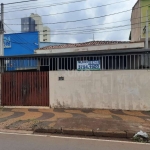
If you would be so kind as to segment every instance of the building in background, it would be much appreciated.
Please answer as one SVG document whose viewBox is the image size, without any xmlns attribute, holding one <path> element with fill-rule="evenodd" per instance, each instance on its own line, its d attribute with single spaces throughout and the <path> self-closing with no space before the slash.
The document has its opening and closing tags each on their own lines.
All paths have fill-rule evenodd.
<svg viewBox="0 0 150 150">
<path fill-rule="evenodd" d="M 134 6 L 132 10 L 131 19 L 131 41 L 144 41 L 146 36 L 146 16 L 148 11 L 148 19 L 150 19 L 150 0 L 138 0 Z M 149 26 L 149 32 L 150 30 L 150 24 Z M 150 37 L 150 32 L 149 34 L 149 39 Z"/>
<path fill-rule="evenodd" d="M 52 41 L 50 39 L 50 28 L 46 26 L 43 26 L 42 19 L 38 14 L 35 14 L 33 13 L 29 16 L 31 17 L 22 18 L 21 21 L 21 28 L 22 32 L 29 32 L 38 31 L 39 33 L 39 38 L 40 42 L 48 42 Z"/>
<path fill-rule="evenodd" d="M 21 18 L 21 32 L 35 32 L 36 31 L 35 28 L 36 24 L 35 26 L 35 20 L 30 17 L 25 17 L 27 18 Z"/>
</svg>

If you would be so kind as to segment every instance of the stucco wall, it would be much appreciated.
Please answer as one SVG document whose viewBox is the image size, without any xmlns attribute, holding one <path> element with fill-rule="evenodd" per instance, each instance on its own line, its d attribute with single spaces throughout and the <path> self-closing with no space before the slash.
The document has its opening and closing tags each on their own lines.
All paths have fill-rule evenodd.
<svg viewBox="0 0 150 150">
<path fill-rule="evenodd" d="M 50 103 L 51 107 L 80 108 L 91 108 L 108 109 L 112 109 L 135 110 L 150 110 L 150 71 L 144 70 L 125 70 L 123 71 L 92 71 L 94 72 L 83 71 L 79 72 L 75 71 L 65 71 L 49 72 L 50 80 Z M 59 81 L 58 78 L 60 77 L 64 77 L 64 81 Z"/>
</svg>

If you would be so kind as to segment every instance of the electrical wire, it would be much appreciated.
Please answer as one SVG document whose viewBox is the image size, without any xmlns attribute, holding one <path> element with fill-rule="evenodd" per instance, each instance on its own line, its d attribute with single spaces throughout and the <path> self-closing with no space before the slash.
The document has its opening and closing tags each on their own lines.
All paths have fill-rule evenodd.
<svg viewBox="0 0 150 150">
<path fill-rule="evenodd" d="M 36 7 L 32 8 L 28 8 L 19 10 L 9 11 L 3 13 L 8 13 L 13 12 L 27 10 L 34 9 L 46 7 L 51 7 L 60 5 L 64 5 L 72 3 L 76 3 L 85 1 L 87 0 L 78 0 L 76 1 L 70 1 L 61 3 L 57 3 L 53 4 L 46 6 L 48 5 L 44 6 Z"/>
<path fill-rule="evenodd" d="M 49 16 L 58 15 L 67 13 L 71 13 L 81 11 L 89 10 L 90 9 L 94 9 L 107 6 L 116 4 L 126 2 L 131 0 L 123 0 L 125 1 L 114 2 L 116 3 L 111 3 L 103 5 L 91 7 L 87 8 L 74 10 L 70 11 L 57 13 L 53 14 L 41 15 L 39 15 L 45 17 Z M 20 19 L 22 18 L 14 18 L 10 19 L 4 19 L 7 20 L 11 20 Z"/>
<path fill-rule="evenodd" d="M 17 7 L 18 6 L 11 8 L 13 7 L 9 8 L 5 8 L 5 10 L 11 11 L 9 10 L 13 10 L 17 9 L 15 10 L 20 9 L 28 8 L 32 9 L 33 6 L 34 8 L 37 7 L 35 8 L 40 7 L 42 6 L 43 7 L 50 5 L 63 3 L 64 1 L 61 2 L 57 3 L 51 3 L 45 4 L 42 2 L 41 4 L 37 5 L 34 4 L 32 7 L 31 3 L 29 6 L 24 6 L 24 4 L 21 8 L 21 6 Z M 83 0 L 86 1 L 88 0 Z M 70 1 L 69 0 L 69 2 L 70 2 Z"/>
<path fill-rule="evenodd" d="M 117 23 L 127 21 L 131 20 L 130 19 L 126 19 L 126 20 L 117 21 L 113 22 L 110 22 L 103 24 L 92 25 L 86 26 L 81 26 L 73 28 L 68 28 L 60 29 L 50 30 L 53 31 L 60 31 L 64 30 L 63 31 L 67 30 L 74 31 L 69 29 L 76 29 L 80 28 L 78 29 L 82 28 L 80 29 L 90 27 L 103 25 Z M 132 18 L 132 20 L 139 19 L 140 18 L 144 18 L 148 16 L 144 16 L 142 17 Z M 149 16 L 150 16 L 150 15 L 149 14 Z"/>
<path fill-rule="evenodd" d="M 104 32 L 98 32 L 99 30 L 95 32 L 70 32 L 70 33 L 56 33 L 56 34 L 47 34 L 47 35 L 79 35 L 79 34 L 93 34 L 94 33 L 95 34 L 95 33 L 103 33 L 108 31 L 104 31 Z M 119 28 L 119 26 L 116 27 L 113 27 L 111 28 L 112 30 L 113 28 Z M 121 29 L 116 31 L 120 31 L 125 29 Z M 108 30 L 108 29 L 103 29 L 103 30 Z M 121 27 L 125 27 L 125 26 L 121 26 Z M 43 35 L 43 34 L 39 34 L 39 35 Z M 139 24 L 139 23 L 136 23 L 136 24 Z M 128 28 L 128 29 L 131 29 L 131 28 Z M 141 27 L 139 27 L 140 29 Z M 115 30 L 113 30 L 114 32 Z M 133 24 L 132 25 L 133 25 Z M 127 26 L 127 25 L 126 25 Z M 129 25 L 128 26 L 129 26 Z M 133 28 L 132 28 L 133 29 Z M 110 32 L 110 31 L 109 31 Z"/>
<path fill-rule="evenodd" d="M 26 5 L 25 6 L 27 7 L 33 5 L 35 6 L 36 4 L 40 4 L 41 3 L 41 0 L 33 1 L 33 2 L 31 1 L 30 3 L 26 3 Z M 24 4 L 19 4 L 19 3 L 18 4 L 17 3 L 13 6 L 13 9 L 14 7 L 21 7 L 21 6 L 24 6 Z M 43 3 L 49 3 L 50 1 L 49 0 L 47 1 L 47 0 L 44 0 L 44 2 L 42 2 L 42 5 Z M 9 9 L 9 8 L 12 8 L 12 6 L 9 6 L 9 5 L 8 6 L 6 5 L 5 8 Z M 55 0 L 55 1 L 57 1 Z M 43 1 L 43 0 L 42 0 Z M 35 2 L 36 2 L 36 3 Z"/>
<path fill-rule="evenodd" d="M 106 15 L 100 16 L 89 18 L 74 20 L 66 21 L 62 22 L 58 22 L 48 23 L 36 24 L 38 25 L 49 24 L 53 25 L 54 24 L 58 24 L 71 23 L 84 21 L 88 20 L 97 19 L 110 16 L 117 15 L 118 14 L 127 12 L 132 10 L 133 9 L 128 9 L 130 10 L 127 10 L 119 12 Z M 136 9 L 148 6 L 150 5 L 146 5 L 144 6 L 140 6 L 142 7 L 134 8 Z M 7 24 L 10 25 L 23 25 L 21 24 Z M 29 25 L 31 24 L 26 24 Z"/>
<path fill-rule="evenodd" d="M 128 24 L 124 25 L 116 26 L 111 27 L 99 28 L 90 29 L 80 30 L 64 31 L 55 31 L 50 33 L 68 33 L 69 32 L 74 33 L 75 32 L 76 33 L 81 32 L 79 33 L 84 32 L 97 31 L 107 29 L 117 28 L 122 27 L 129 26 L 132 24 Z M 42 35 L 46 35 L 46 33 L 44 34 L 39 33 Z M 139 23 L 134 23 L 137 24 Z M 133 23 L 132 25 L 134 25 Z M 40 32 L 40 31 L 39 30 L 39 32 Z M 41 32 L 42 32 L 42 31 L 41 30 Z"/>
<path fill-rule="evenodd" d="M 61 22 L 45 23 L 41 24 L 37 24 L 37 25 L 50 24 L 58 24 L 71 23 L 84 21 L 88 20 L 97 19 L 109 16 L 116 15 L 122 13 L 124 13 L 129 11 L 131 10 L 125 10 L 127 11 L 123 11 L 111 14 L 102 16 L 95 17 L 83 19 L 73 20 Z M 8 24 L 11 25 L 24 25 L 22 24 Z M 26 25 L 31 25 L 29 24 L 28 24 Z"/>
<path fill-rule="evenodd" d="M 53 32 L 60 32 L 61 33 L 61 32 L 70 32 L 71 31 L 71 32 L 74 32 L 74 31 L 79 31 L 79 32 L 82 31 L 83 32 L 83 31 L 102 30 L 102 29 L 110 29 L 110 28 L 115 28 L 115 27 L 130 26 L 130 25 L 134 25 L 134 24 L 130 24 L 130 25 L 122 25 L 122 26 L 120 25 L 120 26 L 115 26 L 115 27 L 108 27 L 106 28 L 106 27 L 105 28 L 84 29 L 84 30 L 82 29 L 82 30 L 69 30 L 69 31 L 66 31 L 64 30 L 64 31 L 61 30 L 59 31 L 59 30 L 54 30 L 54 31 L 51 31 L 52 34 Z M 134 19 L 145 18 L 146 16 L 143 16 L 144 17 L 132 18 L 134 20 Z M 106 23 L 105 24 L 99 24 L 99 25 L 106 25 Z M 71 28 L 71 29 L 76 29 L 76 28 Z M 116 22 L 112 22 L 112 23 L 116 23 Z M 145 23 L 145 22 L 141 22 L 141 23 Z M 122 22 L 122 21 L 119 21 L 119 22 Z M 127 20 L 125 20 L 126 22 Z M 134 23 L 137 24 L 137 23 Z M 45 35 L 45 34 L 42 34 Z M 109 24 L 111 24 L 109 23 Z M 124 20 L 123 20 L 124 21 Z M 97 25 L 96 25 L 97 26 Z M 90 26 L 91 27 L 91 26 Z M 19 32 L 20 32 L 20 31 Z M 40 32 L 40 31 L 39 31 Z M 42 31 L 41 31 L 42 32 Z"/>
<path fill-rule="evenodd" d="M 23 3 L 34 1 L 39 1 L 37 0 L 29 0 L 27 1 L 23 1 L 10 3 L 6 3 L 3 5 L 10 5 L 14 4 Z"/>
</svg>

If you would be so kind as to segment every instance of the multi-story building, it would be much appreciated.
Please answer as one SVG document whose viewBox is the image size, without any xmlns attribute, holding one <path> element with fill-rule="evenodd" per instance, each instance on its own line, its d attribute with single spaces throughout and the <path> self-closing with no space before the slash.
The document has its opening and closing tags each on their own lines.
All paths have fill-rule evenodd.
<svg viewBox="0 0 150 150">
<path fill-rule="evenodd" d="M 21 31 L 24 32 L 34 32 L 35 30 L 35 20 L 30 17 L 25 17 L 27 18 L 21 18 Z"/>
<path fill-rule="evenodd" d="M 144 41 L 146 36 L 146 17 L 148 14 L 148 19 L 150 19 L 150 0 L 138 0 L 134 6 L 132 10 L 131 21 L 131 41 Z M 149 32 L 150 30 L 150 24 L 149 26 Z M 150 37 L 150 31 L 149 33 L 149 39 Z"/>
<path fill-rule="evenodd" d="M 21 21 L 22 26 L 21 24 L 22 33 L 23 32 L 29 32 L 38 31 L 39 33 L 39 41 L 42 42 L 50 42 L 50 28 L 46 26 L 43 26 L 42 19 L 38 14 L 35 14 L 33 13 L 29 16 L 31 17 L 22 18 Z"/>
</svg>

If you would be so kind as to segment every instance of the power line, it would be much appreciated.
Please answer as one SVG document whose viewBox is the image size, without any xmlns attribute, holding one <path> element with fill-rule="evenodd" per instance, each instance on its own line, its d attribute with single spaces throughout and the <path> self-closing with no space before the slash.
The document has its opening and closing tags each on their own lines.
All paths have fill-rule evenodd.
<svg viewBox="0 0 150 150">
<path fill-rule="evenodd" d="M 39 1 L 37 0 L 29 0 L 27 1 L 23 1 L 10 3 L 6 3 L 3 5 L 9 5 L 13 4 L 22 3 L 34 1 Z"/>
<path fill-rule="evenodd" d="M 80 30 L 76 30 L 64 31 L 66 30 L 62 31 L 56 31 L 58 30 L 54 31 L 56 30 L 52 31 L 51 30 L 51 34 L 53 32 L 61 32 L 59 33 L 64 32 L 68 32 L 79 31 L 77 32 L 84 31 L 88 31 L 97 30 L 110 29 L 115 27 L 116 28 L 121 27 L 135 25 L 140 23 L 133 23 L 135 24 L 130 24 L 122 25 L 111 27 L 97 28 L 92 29 L 94 28 L 90 29 L 92 28 L 88 29 L 90 28 Z M 142 23 L 147 23 L 145 22 L 139 22 Z M 149 16 L 150 16 L 150 15 L 149 14 Z M 40 32 L 40 31 L 39 30 L 39 32 Z"/>
<path fill-rule="evenodd" d="M 127 21 L 131 20 L 130 19 L 126 19 L 126 20 L 117 21 L 113 22 L 110 22 L 103 24 L 92 25 L 86 26 L 81 26 L 73 28 L 69 28 L 60 29 L 56 29 L 53 31 L 57 31 L 68 30 L 68 29 L 71 31 L 73 30 L 70 30 L 71 29 L 79 29 L 77 28 L 81 29 L 79 28 L 84 28 L 96 26 L 109 24 L 122 22 Z M 132 18 L 133 20 L 141 18 L 144 18 L 148 16 L 144 16 L 142 17 Z"/>
<path fill-rule="evenodd" d="M 41 1 L 39 0 L 37 0 L 35 4 L 35 1 L 32 2 L 32 0 L 30 3 L 26 3 L 26 7 L 33 5 L 36 6 L 34 5 L 39 4 L 40 6 Z M 22 4 L 19 5 L 15 4 L 15 6 L 13 6 L 13 8 L 18 7 L 24 6 L 24 4 L 20 5 Z M 12 8 L 12 6 L 7 6 L 6 4 L 5 8 L 7 9 Z M 43 4 L 44 3 L 49 3 L 50 1 L 49 0 L 47 1 L 43 0 L 45 1 L 41 3 Z M 57 0 L 55 0 L 55 1 L 56 1 Z"/>
<path fill-rule="evenodd" d="M 61 22 L 48 23 L 38 24 L 36 25 L 50 24 L 58 24 L 71 23 L 84 21 L 89 20 L 101 18 L 109 16 L 116 15 L 122 13 L 124 13 L 129 11 L 131 10 L 125 10 L 127 11 L 123 11 L 111 14 L 102 16 L 95 17 L 91 18 L 81 19 L 77 20 L 73 20 Z M 24 25 L 22 24 L 8 24 L 11 25 Z M 25 25 L 29 25 L 31 24 L 27 24 Z"/>
<path fill-rule="evenodd" d="M 51 7 L 55 6 L 68 4 L 73 3 L 82 2 L 87 0 L 78 0 L 76 1 L 71 1 L 59 3 L 52 4 L 47 6 L 48 5 L 44 6 L 36 7 L 32 8 L 28 8 L 19 10 L 9 11 L 3 13 L 6 13 L 13 12 L 27 10 L 34 9 L 46 7 Z"/>
<path fill-rule="evenodd" d="M 71 13 L 75 12 L 88 10 L 91 9 L 95 9 L 101 7 L 112 5 L 124 2 L 129 1 L 131 0 L 125 0 L 123 1 L 112 3 L 107 4 L 98 6 L 91 7 L 87 8 L 74 10 L 70 11 L 57 13 L 53 14 L 41 15 L 39 15 L 45 17 L 53 15 L 58 15 L 67 13 Z M 4 19 L 7 20 L 11 20 L 20 19 L 22 18 L 14 18 L 10 19 Z M 35 15 L 35 17 L 36 17 L 36 16 Z"/>
<path fill-rule="evenodd" d="M 36 10 L 39 6 L 40 8 L 56 4 L 64 3 L 64 1 L 57 3 L 52 3 L 44 4 L 43 2 L 39 5 L 34 5 L 36 4 L 32 5 L 30 4 L 27 8 L 27 6 L 20 7 L 22 6 L 10 8 L 5 8 L 5 10 L 11 11 L 12 10 L 16 10 L 20 9 L 18 10 L 22 9 L 20 10 L 28 8 L 28 9 L 31 8 L 29 9 L 36 8 Z M 86 1 L 87 0 L 85 0 L 85 1 Z M 41 7 L 41 6 L 42 6 L 43 7 Z"/>
<path fill-rule="evenodd" d="M 109 24 L 117 23 L 131 20 L 129 19 L 126 20 L 124 20 L 112 22 L 101 24 L 94 25 L 84 26 L 72 28 L 59 29 L 53 30 L 56 31 L 62 31 L 63 30 L 64 31 L 69 29 L 70 31 L 73 31 L 71 30 L 70 29 L 80 29 L 84 28 L 97 26 Z M 145 18 L 143 17 L 137 17 L 139 18 L 135 18 L 132 20 L 140 18 Z M 145 17 L 146 17 L 146 16 L 145 15 Z"/>
<path fill-rule="evenodd" d="M 36 25 L 50 24 L 59 24 L 70 23 L 84 21 L 94 19 L 102 18 L 105 17 L 115 15 L 122 13 L 124 13 L 132 10 L 133 9 L 128 9 L 130 10 L 127 10 L 115 13 L 101 16 L 91 18 L 81 19 L 77 20 L 73 20 L 61 22 L 47 23 L 38 24 Z M 144 6 L 140 6 L 142 7 L 134 8 L 136 9 L 148 6 L 150 5 L 146 5 Z M 11 25 L 23 25 L 21 24 L 8 24 Z M 29 25 L 31 24 L 26 24 Z"/>
<path fill-rule="evenodd" d="M 73 35 L 86 34 L 99 33 L 104 33 L 102 32 L 98 32 L 99 30 L 95 31 L 83 32 L 85 31 L 80 32 L 76 32 L 64 33 L 66 32 L 62 33 L 48 34 L 46 35 Z M 129 25 L 126 25 L 122 26 L 117 26 L 115 27 L 102 29 L 102 30 L 106 30 L 116 28 L 128 26 L 131 26 Z M 140 23 L 136 23 L 134 24 L 138 24 Z M 44 34 L 40 34 L 38 35 L 42 35 Z M 131 28 L 127 28 L 130 29 L 131 29 Z M 106 32 L 108 31 L 103 31 Z M 134 25 L 133 23 L 132 25 Z M 140 26 L 140 28 L 141 28 L 141 27 Z M 132 29 L 133 29 L 134 28 L 132 28 Z M 123 30 L 123 29 L 122 28 L 122 30 Z M 120 30 L 119 29 L 119 31 L 120 31 Z"/>
<path fill-rule="evenodd" d="M 77 32 L 86 32 L 90 31 L 88 32 L 92 31 L 96 31 L 99 30 L 97 31 L 107 29 L 117 28 L 122 27 L 129 26 L 132 24 L 126 24 L 128 25 L 123 25 L 111 27 L 99 28 L 90 29 L 80 30 L 64 31 L 54 31 L 54 33 L 65 33 L 72 32 L 70 33 Z M 46 33 L 44 34 L 39 33 L 41 34 L 39 35 L 46 35 Z M 138 24 L 137 22 L 136 24 Z M 132 25 L 134 25 L 133 23 Z M 52 31 L 51 33 L 53 33 Z M 16 31 L 16 30 L 15 29 L 15 31 Z M 40 32 L 40 31 L 39 30 L 39 32 Z M 27 33 L 28 33 L 28 32 L 27 31 Z"/>
<path fill-rule="evenodd" d="M 131 19 L 126 19 L 128 20 L 125 20 L 113 22 L 102 24 L 95 25 L 85 26 L 73 28 L 67 28 L 67 30 L 70 29 L 77 29 L 80 28 L 78 29 L 83 28 L 90 27 L 102 25 L 110 24 L 114 23 L 127 21 Z M 142 17 L 132 18 L 132 20 L 139 19 L 140 18 L 144 18 L 148 16 L 144 16 Z M 62 30 L 65 31 L 64 29 L 58 29 L 53 31 L 57 31 L 62 32 Z M 76 31 L 84 31 L 82 30 L 75 30 Z M 70 30 L 70 31 L 74 31 L 74 30 Z M 88 30 L 87 28 L 86 30 Z M 89 30 L 91 30 L 90 28 Z M 141 23 L 142 23 L 142 22 L 141 21 Z M 144 22 L 143 21 L 143 23 L 144 23 Z M 19 30 L 19 32 L 20 32 L 20 31 Z M 40 32 L 40 31 L 39 30 L 39 32 Z"/>
<path fill-rule="evenodd" d="M 87 28 L 89 29 L 75 30 L 68 30 L 70 31 L 66 30 L 68 31 L 61 29 L 63 30 L 54 30 L 50 33 L 55 32 L 68 32 L 72 31 L 70 32 L 77 31 L 82 31 L 95 30 L 106 29 L 113 28 L 111 27 L 106 27 L 108 28 L 104 27 L 106 28 L 93 28 L 95 29 L 91 28 L 93 29 L 89 28 L 91 29 Z M 126 21 L 127 21 L 129 20 L 125 20 L 121 21 L 111 22 L 109 23 L 101 24 L 90 26 L 80 27 L 80 28 L 91 27 L 96 26 L 109 24 L 114 23 Z M 144 18 L 147 16 L 142 16 L 144 17 L 131 18 L 134 20 L 135 19 Z M 67 28 L 70 29 L 75 29 L 79 28 L 79 27 L 75 28 Z M 144 23 L 146 22 L 142 22 L 140 23 Z M 129 25 L 133 25 L 135 24 L 131 24 Z M 116 26 L 118 27 L 122 26 L 120 25 L 121 26 Z M 139 23 L 134 23 L 137 24 Z M 126 24 L 125 26 L 127 26 Z M 45 35 L 44 33 L 43 35 Z M 124 26 L 124 25 L 123 24 L 123 26 Z M 20 32 L 20 31 L 19 30 L 19 32 Z M 40 32 L 40 31 L 39 30 L 39 32 Z M 42 31 L 41 30 L 41 32 L 42 32 Z"/>
<path fill-rule="evenodd" d="M 119 31 L 130 30 L 132 28 L 125 28 L 127 29 L 116 30 L 112 30 L 100 32 L 94 32 L 95 33 L 93 34 L 101 33 L 110 32 Z M 50 34 L 53 35 L 62 36 L 63 35 L 67 36 L 67 35 L 71 36 L 69 35 L 79 35 L 77 34 Z M 90 34 L 90 36 L 93 32 L 91 33 L 83 33 L 87 35 L 88 34 Z M 136 28 L 140 28 L 141 27 L 136 27 Z M 82 32 L 81 34 L 83 34 Z M 135 29 L 135 28 L 134 28 L 134 29 Z"/>
</svg>

